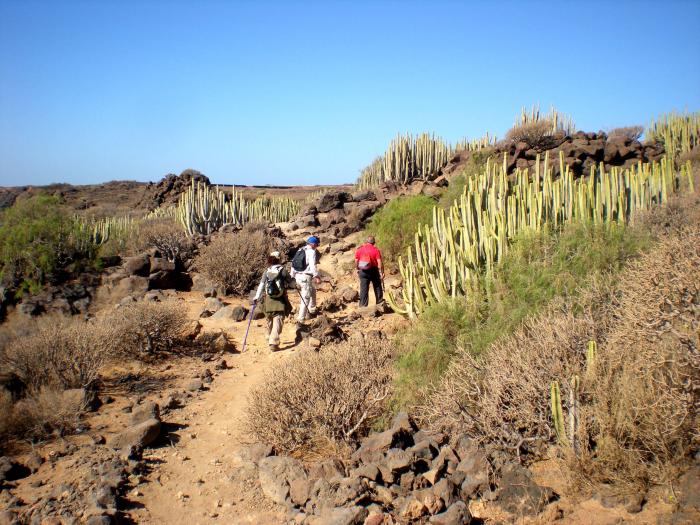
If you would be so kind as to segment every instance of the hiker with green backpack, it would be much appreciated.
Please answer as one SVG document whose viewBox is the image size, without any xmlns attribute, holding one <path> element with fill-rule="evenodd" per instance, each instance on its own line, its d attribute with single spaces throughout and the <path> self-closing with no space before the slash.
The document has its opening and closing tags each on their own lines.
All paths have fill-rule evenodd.
<svg viewBox="0 0 700 525">
<path fill-rule="evenodd" d="M 291 313 L 292 307 L 287 295 L 287 289 L 295 287 L 295 281 L 280 262 L 280 252 L 274 251 L 268 257 L 267 262 L 269 266 L 263 274 L 253 301 L 253 306 L 257 305 L 264 293 L 265 297 L 263 305 L 263 312 L 266 318 L 269 335 L 268 342 L 271 351 L 279 350 L 280 337 L 283 326 L 284 318 Z"/>
</svg>

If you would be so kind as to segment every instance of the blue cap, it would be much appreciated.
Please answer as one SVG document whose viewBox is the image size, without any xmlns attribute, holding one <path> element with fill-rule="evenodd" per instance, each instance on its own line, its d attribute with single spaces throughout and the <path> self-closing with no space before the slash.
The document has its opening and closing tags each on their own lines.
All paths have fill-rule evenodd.
<svg viewBox="0 0 700 525">
<path fill-rule="evenodd" d="M 310 236 L 307 240 L 307 243 L 310 244 L 320 244 L 320 241 L 318 237 L 314 236 Z"/>
</svg>

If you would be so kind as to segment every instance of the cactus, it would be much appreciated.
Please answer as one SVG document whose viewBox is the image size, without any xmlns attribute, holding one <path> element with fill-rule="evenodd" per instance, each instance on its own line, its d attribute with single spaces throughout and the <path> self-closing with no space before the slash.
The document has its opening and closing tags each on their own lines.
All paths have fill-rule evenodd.
<svg viewBox="0 0 700 525">
<path fill-rule="evenodd" d="M 675 162 L 680 154 L 686 153 L 700 144 L 700 112 L 682 114 L 674 113 L 663 115 L 649 125 L 645 131 L 645 139 L 663 142 L 667 155 Z"/>
<path fill-rule="evenodd" d="M 369 166 L 362 170 L 357 185 L 360 190 L 375 187 L 384 182 L 389 181 L 404 183 L 423 178 L 445 166 L 456 151 L 467 149 L 471 151 L 476 151 L 489 146 L 495 143 L 495 138 L 487 135 L 481 139 L 471 141 L 464 139 L 453 146 L 433 135 L 424 133 L 414 138 L 410 133 L 404 136 L 398 135 L 390 144 L 384 155 L 376 158 Z"/>
<path fill-rule="evenodd" d="M 202 234 L 207 236 L 228 223 L 240 226 L 250 221 L 285 222 L 289 220 L 299 212 L 299 204 L 296 200 L 286 197 L 277 197 L 273 198 L 261 197 L 249 202 L 233 186 L 229 197 L 217 186 L 213 186 L 193 180 L 190 188 L 180 196 L 176 214 L 179 221 L 189 235 Z"/>
<path fill-rule="evenodd" d="M 564 422 L 561 400 L 560 390 L 558 381 L 552 381 L 550 388 L 550 394 L 551 408 L 553 423 L 558 442 L 561 444 L 568 444 Z"/>
<path fill-rule="evenodd" d="M 528 170 L 518 170 L 508 177 L 505 165 L 488 160 L 482 172 L 468 180 L 462 195 L 448 210 L 434 207 L 431 225 L 424 225 L 417 230 L 414 244 L 398 262 L 404 285 L 400 299 L 388 293 L 387 300 L 394 310 L 412 318 L 420 314 L 426 306 L 470 293 L 481 275 L 492 276 L 498 262 L 506 255 L 511 238 L 527 230 L 541 230 L 552 227 L 558 228 L 571 221 L 590 221 L 596 224 L 627 223 L 636 212 L 664 202 L 681 187 L 680 180 L 693 177 L 688 162 L 676 172 L 671 161 L 665 158 L 655 163 L 640 163 L 629 169 L 605 169 L 603 165 L 592 169 L 589 177 L 576 179 L 560 154 L 559 175 L 556 179 L 547 153 L 543 160 L 538 158 L 532 175 Z"/>
</svg>

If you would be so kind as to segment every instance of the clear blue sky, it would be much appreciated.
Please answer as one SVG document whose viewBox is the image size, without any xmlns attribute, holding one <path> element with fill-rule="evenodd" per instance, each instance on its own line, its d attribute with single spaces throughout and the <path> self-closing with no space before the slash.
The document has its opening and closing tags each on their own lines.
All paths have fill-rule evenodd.
<svg viewBox="0 0 700 525">
<path fill-rule="evenodd" d="M 46 184 L 52 182 L 91 183 L 117 179 L 158 180 L 165 174 L 195 167 L 219 183 L 256 184 L 322 184 L 354 181 L 360 169 L 378 155 L 397 132 L 432 131 L 451 141 L 490 132 L 503 136 L 522 105 L 554 106 L 572 115 L 580 129 L 593 130 L 647 122 L 660 113 L 676 109 L 700 110 L 700 1 L 617 2 L 366 2 L 62 1 L 0 0 L 0 185 Z"/>
</svg>

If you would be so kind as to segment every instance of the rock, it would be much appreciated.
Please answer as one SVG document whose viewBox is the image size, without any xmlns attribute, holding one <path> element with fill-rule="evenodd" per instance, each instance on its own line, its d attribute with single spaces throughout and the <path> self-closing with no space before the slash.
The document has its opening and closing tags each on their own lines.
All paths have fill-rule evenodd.
<svg viewBox="0 0 700 525">
<path fill-rule="evenodd" d="M 455 488 L 453 483 L 448 479 L 442 479 L 433 486 L 432 489 L 433 493 L 444 502 L 444 506 L 448 509 L 455 500 L 454 491 Z"/>
<path fill-rule="evenodd" d="M 431 488 L 418 490 L 413 493 L 416 498 L 423 503 L 428 513 L 432 515 L 436 514 L 443 510 L 445 507 L 444 501 L 439 497 L 435 493 Z"/>
<path fill-rule="evenodd" d="M 334 503 L 337 506 L 342 506 L 350 502 L 354 502 L 364 491 L 360 478 L 342 478 L 337 485 Z"/>
<path fill-rule="evenodd" d="M 254 443 L 249 445 L 241 447 L 236 454 L 241 460 L 251 462 L 255 464 L 259 463 L 263 459 L 272 455 L 273 449 L 271 445 L 260 443 Z"/>
<path fill-rule="evenodd" d="M 186 322 L 183 328 L 182 332 L 182 336 L 186 339 L 191 341 L 196 339 L 200 334 L 203 327 L 199 320 L 192 320 Z"/>
<path fill-rule="evenodd" d="M 326 193 L 321 197 L 316 205 L 317 211 L 320 213 L 327 213 L 334 209 L 343 207 L 343 203 L 353 201 L 352 196 L 346 192 L 340 192 L 332 191 Z"/>
<path fill-rule="evenodd" d="M 399 510 L 399 515 L 403 518 L 412 521 L 418 519 L 426 513 L 427 509 L 425 505 L 421 501 L 414 497 L 410 496 L 404 501 Z"/>
<path fill-rule="evenodd" d="M 384 459 L 384 454 L 391 448 L 397 448 L 404 449 L 414 445 L 412 434 L 414 430 L 413 424 L 406 413 L 399 413 L 392 421 L 391 427 L 384 432 L 371 434 L 363 440 L 362 445 L 352 456 L 353 460 L 358 460 L 364 463 L 376 463 Z"/>
<path fill-rule="evenodd" d="M 308 337 L 308 343 L 310 347 L 316 349 L 320 348 L 321 344 L 320 340 L 314 337 Z"/>
<path fill-rule="evenodd" d="M 150 401 L 139 406 L 132 412 L 131 419 L 131 425 L 137 425 L 151 419 L 160 420 L 160 409 L 158 404 Z"/>
<path fill-rule="evenodd" d="M 110 446 L 114 449 L 124 449 L 130 446 L 145 447 L 151 444 L 159 437 L 161 429 L 161 420 L 153 418 L 130 427 L 118 434 L 112 437 L 109 442 Z"/>
<path fill-rule="evenodd" d="M 145 254 L 135 256 L 126 258 L 124 261 L 123 266 L 124 270 L 128 275 L 146 277 L 151 273 L 150 270 L 151 264 L 149 256 Z"/>
<path fill-rule="evenodd" d="M 298 460 L 292 458 L 279 456 L 271 456 L 263 459 L 259 462 L 259 480 L 263 493 L 274 502 L 280 504 L 287 504 L 290 494 L 290 485 L 292 481 L 298 478 L 306 479 L 306 474 L 301 464 Z"/>
<path fill-rule="evenodd" d="M 155 273 L 160 271 L 171 272 L 175 271 L 176 267 L 175 263 L 167 260 L 166 258 L 152 257 L 150 259 L 150 273 Z"/>
<path fill-rule="evenodd" d="M 466 525 L 470 523 L 471 519 L 471 514 L 463 501 L 457 501 L 450 506 L 444 513 L 433 515 L 428 522 L 435 525 Z"/>
<path fill-rule="evenodd" d="M 14 461 L 6 456 L 0 457 L 0 486 L 4 482 L 10 482 L 27 477 L 31 473 L 30 469 Z"/>
<path fill-rule="evenodd" d="M 369 463 L 371 464 L 362 465 L 350 473 L 354 477 L 365 478 L 374 481 L 378 480 L 380 475 L 379 470 L 376 465 Z"/>
<path fill-rule="evenodd" d="M 305 478 L 298 477 L 292 480 L 289 484 L 289 495 L 292 502 L 293 503 L 298 506 L 304 506 L 308 500 L 310 496 L 312 485 L 311 481 Z"/>
<path fill-rule="evenodd" d="M 461 486 L 461 495 L 464 500 L 470 497 L 476 492 L 486 490 L 489 484 L 488 475 L 489 465 L 485 453 L 474 444 L 472 444 L 467 448 L 462 448 L 460 455 L 462 459 L 455 470 L 455 474 L 463 476 L 460 482 Z"/>
<path fill-rule="evenodd" d="M 318 517 L 314 517 L 309 523 L 312 525 L 362 525 L 368 514 L 368 512 L 366 508 L 358 506 L 351 506 L 353 507 L 329 509 L 324 510 Z"/>
<path fill-rule="evenodd" d="M 192 283 L 191 279 L 188 274 L 181 272 L 158 271 L 149 275 L 149 290 L 166 290 L 171 289 L 183 291 L 188 291 L 191 289 Z"/>
<path fill-rule="evenodd" d="M 145 294 L 143 298 L 144 301 L 155 302 L 161 302 L 166 298 L 160 290 L 154 290 Z"/>
<path fill-rule="evenodd" d="M 204 302 L 204 308 L 209 311 L 213 313 L 217 312 L 225 306 L 223 302 L 219 298 L 213 297 L 207 297 Z"/>
<path fill-rule="evenodd" d="M 348 287 L 344 287 L 340 292 L 342 298 L 345 303 L 351 303 L 355 302 L 359 300 L 359 293 L 356 289 Z"/>
<path fill-rule="evenodd" d="M 503 470 L 499 484 L 498 501 L 503 509 L 509 512 L 520 516 L 527 515 L 535 515 L 541 512 L 547 504 L 557 497 L 553 490 L 547 487 L 541 487 L 533 481 L 531 473 L 525 468 L 517 464 L 513 464 L 508 466 Z"/>
<path fill-rule="evenodd" d="M 385 463 L 394 475 L 398 473 L 406 471 L 413 464 L 413 456 L 407 451 L 399 449 L 390 449 L 387 453 Z"/>
<path fill-rule="evenodd" d="M 204 389 L 204 387 L 203 383 L 201 379 L 194 379 L 186 386 L 186 390 L 192 392 L 200 391 Z"/>
<path fill-rule="evenodd" d="M 214 313 L 212 317 L 218 319 L 223 319 L 238 320 L 234 318 L 234 311 L 236 307 L 230 305 L 219 309 Z M 217 301 L 219 299 L 213 298 Z M 208 302 L 211 299 L 207 299 Z"/>
<path fill-rule="evenodd" d="M 114 522 L 110 516 L 102 515 L 99 516 L 92 516 L 86 521 L 86 525 L 110 525 Z"/>
<path fill-rule="evenodd" d="M 330 481 L 344 477 L 343 465 L 340 461 L 329 459 L 316 463 L 310 467 L 308 474 L 310 479 L 323 479 Z"/>
<path fill-rule="evenodd" d="M 248 315 L 249 311 L 248 309 L 242 306 L 236 306 L 231 313 L 231 317 L 234 321 L 238 322 L 246 320 Z"/>
<path fill-rule="evenodd" d="M 118 297 L 135 296 L 139 296 L 145 293 L 149 290 L 149 281 L 146 277 L 140 276 L 130 276 L 120 280 L 114 289 L 114 294 Z"/>
</svg>

